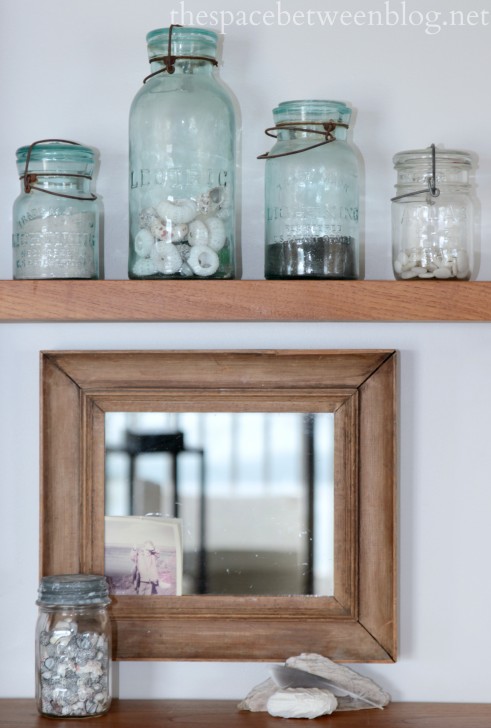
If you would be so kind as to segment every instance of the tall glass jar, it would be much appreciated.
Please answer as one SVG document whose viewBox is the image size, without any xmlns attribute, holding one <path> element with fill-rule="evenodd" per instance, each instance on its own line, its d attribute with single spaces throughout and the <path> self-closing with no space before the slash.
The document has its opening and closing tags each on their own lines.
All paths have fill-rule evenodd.
<svg viewBox="0 0 491 728">
<path fill-rule="evenodd" d="M 347 141 L 347 132 L 351 111 L 342 103 L 333 101 L 301 100 L 281 103 L 274 111 L 275 128 L 266 131 L 271 135 L 277 134 L 277 141 L 270 153 L 261 157 L 266 159 L 265 193 L 266 223 L 265 278 L 270 279 L 303 278 L 320 279 L 355 279 L 359 277 L 359 217 L 358 164 L 354 150 Z"/>
<path fill-rule="evenodd" d="M 467 152 L 431 148 L 401 152 L 395 155 L 394 163 L 397 174 L 396 196 L 392 201 L 392 232 L 394 276 L 398 279 L 457 279 L 466 280 L 470 278 L 473 264 L 474 194 L 469 178 L 473 165 L 471 156 Z"/>
<path fill-rule="evenodd" d="M 218 35 L 208 30 L 173 26 L 152 31 L 147 36 L 148 51 L 152 72 L 134 99 L 130 114 L 130 233 L 129 278 L 180 279 L 235 278 L 235 171 L 236 139 L 235 116 L 231 95 L 219 80 L 216 65 Z"/>
<path fill-rule="evenodd" d="M 90 189 L 94 165 L 94 151 L 87 147 L 59 140 L 45 140 L 18 149 L 16 154 L 18 171 L 21 181 L 21 192 L 13 206 L 13 279 L 99 279 L 99 202 Z"/>
<path fill-rule="evenodd" d="M 107 582 L 104 576 L 78 574 L 45 577 L 41 580 L 37 602 L 39 609 L 36 631 L 36 699 L 39 712 L 44 715 L 58 718 L 95 717 L 108 712 L 111 701 L 111 629 L 107 607 L 110 602 Z"/>
</svg>

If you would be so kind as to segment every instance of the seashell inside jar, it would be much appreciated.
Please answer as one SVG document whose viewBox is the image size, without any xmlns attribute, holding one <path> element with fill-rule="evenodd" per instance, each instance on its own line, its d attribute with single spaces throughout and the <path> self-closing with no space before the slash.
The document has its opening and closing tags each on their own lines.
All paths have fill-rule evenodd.
<svg viewBox="0 0 491 728">
<path fill-rule="evenodd" d="M 170 196 L 160 200 L 156 205 L 143 208 L 139 215 L 140 228 L 134 237 L 130 250 L 129 278 L 163 278 L 184 279 L 217 277 L 222 278 L 233 277 L 233 208 L 232 197 L 227 187 L 213 187 L 195 198 L 174 198 Z"/>
</svg>

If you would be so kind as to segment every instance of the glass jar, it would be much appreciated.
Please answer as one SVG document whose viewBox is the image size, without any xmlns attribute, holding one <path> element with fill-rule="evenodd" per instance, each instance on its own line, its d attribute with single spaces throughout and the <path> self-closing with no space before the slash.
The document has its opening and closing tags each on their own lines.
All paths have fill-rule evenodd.
<svg viewBox="0 0 491 728">
<path fill-rule="evenodd" d="M 207 30 L 172 26 L 152 31 L 147 36 L 148 51 L 152 72 L 134 99 L 130 114 L 130 234 L 129 277 L 141 279 L 226 279 L 235 277 L 235 165 L 236 143 L 235 116 L 231 95 L 221 83 L 216 70 L 218 34 Z"/>
<path fill-rule="evenodd" d="M 39 713 L 51 717 L 95 717 L 108 712 L 111 701 L 111 628 L 107 607 L 110 603 L 106 579 L 102 576 L 77 574 L 44 577 L 40 583 L 38 599 L 39 613 L 36 630 L 36 699 Z"/>
<path fill-rule="evenodd" d="M 61 140 L 43 140 L 32 145 L 19 148 L 16 154 L 18 171 L 21 181 L 21 193 L 14 203 L 13 212 L 13 279 L 99 279 L 99 203 L 96 196 L 90 192 L 90 187 L 94 165 L 94 152 L 90 148 Z"/>
<path fill-rule="evenodd" d="M 261 157 L 266 159 L 265 192 L 266 222 L 265 278 L 269 279 L 304 278 L 319 279 L 355 279 L 359 277 L 359 219 L 358 162 L 354 151 L 347 141 L 347 131 L 351 113 L 350 109 L 340 102 L 307 100 L 283 102 L 273 111 L 277 141 L 270 153 Z M 272 130 L 268 128 L 267 133 L 273 137 Z"/>
<path fill-rule="evenodd" d="M 474 195 L 469 179 L 473 167 L 472 158 L 467 152 L 437 149 L 433 145 L 426 149 L 401 152 L 395 155 L 394 164 L 397 174 L 396 196 L 392 201 L 392 232 L 394 276 L 398 279 L 469 279 L 472 271 L 474 216 Z"/>
</svg>

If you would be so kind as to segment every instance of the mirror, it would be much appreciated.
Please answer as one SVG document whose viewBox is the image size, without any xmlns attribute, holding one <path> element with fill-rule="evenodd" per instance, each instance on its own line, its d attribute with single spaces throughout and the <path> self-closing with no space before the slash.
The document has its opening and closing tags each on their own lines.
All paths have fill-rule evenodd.
<svg viewBox="0 0 491 728">
<path fill-rule="evenodd" d="M 166 417 L 175 435 L 185 418 L 238 417 L 248 413 L 252 430 L 270 414 L 282 419 L 300 418 L 302 422 L 331 420 L 331 441 L 325 438 L 319 456 L 327 473 L 328 451 L 332 454 L 331 502 L 312 533 L 332 550 L 331 582 L 323 589 L 282 587 L 278 593 L 246 593 L 242 583 L 237 593 L 222 593 L 222 588 L 173 596 L 155 593 L 113 594 L 112 613 L 115 659 L 235 659 L 283 660 L 294 653 L 314 651 L 340 661 L 392 661 L 396 658 L 395 559 L 395 514 L 396 356 L 394 351 L 317 351 L 191 352 L 42 352 L 41 447 L 41 574 L 68 573 L 105 573 L 106 438 L 110 449 L 111 416 L 125 418 L 124 431 L 138 435 L 137 416 Z M 184 430 L 181 445 L 207 450 L 202 443 L 190 443 L 191 431 Z M 306 549 L 295 550 L 295 559 L 307 564 Z M 131 499 L 142 492 L 138 482 L 145 479 L 141 470 Z M 257 458 L 258 443 L 257 432 L 249 465 Z M 302 445 L 300 459 L 306 464 L 309 448 Z M 234 524 L 239 520 L 232 510 L 228 517 Z M 196 567 L 189 566 L 189 575 L 196 577 Z M 162 491 L 171 486 L 158 485 L 161 504 Z"/>
<path fill-rule="evenodd" d="M 334 495 L 334 419 L 332 413 L 241 412 L 139 413 L 110 412 L 105 416 L 105 514 L 112 526 L 114 517 L 142 517 L 149 513 L 182 519 L 183 573 L 175 573 L 174 547 L 158 548 L 155 557 L 153 594 L 333 595 L 334 531 L 333 517 Z M 146 531 L 140 533 L 138 552 L 127 530 L 141 527 L 146 521 L 126 518 L 127 535 L 118 537 L 119 547 L 109 547 L 107 527 L 105 543 L 105 572 L 110 578 L 111 593 L 133 595 L 149 588 L 136 585 L 141 575 L 135 564 L 142 554 Z"/>
</svg>

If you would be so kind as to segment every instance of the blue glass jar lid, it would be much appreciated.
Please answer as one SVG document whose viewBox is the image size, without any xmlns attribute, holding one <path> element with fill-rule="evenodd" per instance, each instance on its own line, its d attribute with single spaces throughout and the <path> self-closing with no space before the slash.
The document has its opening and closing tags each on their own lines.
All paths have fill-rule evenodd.
<svg viewBox="0 0 491 728">
<path fill-rule="evenodd" d="M 55 162 L 60 161 L 94 163 L 94 152 L 91 148 L 81 145 L 69 144 L 58 142 L 44 142 L 32 146 L 30 159 L 35 162 L 45 161 L 49 162 L 51 161 Z M 26 162 L 27 155 L 31 146 L 24 146 L 17 149 L 16 153 L 17 163 L 22 164 Z"/>
<path fill-rule="evenodd" d="M 44 576 L 39 585 L 37 605 L 42 606 L 51 606 L 106 605 L 110 604 L 106 577 L 99 575 L 76 574 Z"/>
<path fill-rule="evenodd" d="M 218 40 L 218 35 L 213 31 L 206 29 L 172 26 L 171 52 L 173 56 L 208 56 L 216 59 Z M 154 29 L 148 33 L 146 37 L 150 62 L 153 58 L 167 55 L 170 28 Z"/>
<path fill-rule="evenodd" d="M 280 103 L 273 111 L 274 118 L 277 123 L 300 121 L 305 122 L 319 122 L 332 120 L 342 123 L 347 123 L 351 116 L 351 109 L 342 102 L 326 100 L 293 100 Z"/>
</svg>

